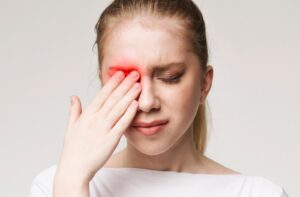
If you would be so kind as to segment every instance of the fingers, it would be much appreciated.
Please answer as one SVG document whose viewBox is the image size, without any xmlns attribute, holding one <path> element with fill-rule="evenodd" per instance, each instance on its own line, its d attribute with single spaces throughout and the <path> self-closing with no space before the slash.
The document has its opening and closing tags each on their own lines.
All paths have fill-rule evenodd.
<svg viewBox="0 0 300 197">
<path fill-rule="evenodd" d="M 82 112 L 82 108 L 81 103 L 79 98 L 76 97 L 78 96 L 71 96 L 71 104 L 69 112 L 68 123 L 68 128 L 72 128 L 71 127 L 77 120 L 81 114 Z"/>
<path fill-rule="evenodd" d="M 97 112 L 102 106 L 105 102 L 106 100 L 118 86 L 122 81 L 124 79 L 125 75 L 122 71 L 117 71 L 112 77 L 99 92 L 91 103 L 87 108 L 87 111 L 93 112 Z"/>
<path fill-rule="evenodd" d="M 141 89 L 141 85 L 139 83 L 135 83 L 127 94 L 118 102 L 105 118 L 107 121 L 108 119 L 107 124 L 108 128 L 112 128 L 113 126 L 120 118 L 126 111 L 129 106 L 132 102 L 139 94 Z"/>
<path fill-rule="evenodd" d="M 118 139 L 122 136 L 123 132 L 128 128 L 132 121 L 136 113 L 138 106 L 138 102 L 134 100 L 133 100 L 130 105 L 127 109 L 125 113 L 115 125 L 111 130 L 109 134 L 110 135 Z"/>
<path fill-rule="evenodd" d="M 120 99 L 124 97 L 124 96 L 138 79 L 139 77 L 139 73 L 136 71 L 132 71 L 124 80 L 107 99 L 100 110 L 98 112 L 102 117 L 106 117 L 113 107 L 118 103 Z"/>
</svg>

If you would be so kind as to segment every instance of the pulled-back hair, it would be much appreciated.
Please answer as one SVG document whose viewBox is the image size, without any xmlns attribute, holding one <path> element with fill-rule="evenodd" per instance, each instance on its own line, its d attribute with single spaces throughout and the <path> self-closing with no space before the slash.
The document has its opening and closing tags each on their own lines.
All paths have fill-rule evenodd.
<svg viewBox="0 0 300 197">
<path fill-rule="evenodd" d="M 114 0 L 102 13 L 95 27 L 97 35 L 95 43 L 97 46 L 98 52 L 99 72 L 101 72 L 103 56 L 103 49 L 105 46 L 105 41 L 115 25 L 125 20 L 132 19 L 143 16 L 160 19 L 168 19 L 169 22 L 176 22 L 175 26 L 180 30 L 178 33 L 182 36 L 190 48 L 198 57 L 202 71 L 205 71 L 208 63 L 208 54 L 205 23 L 202 16 L 202 13 L 192 0 Z M 206 110 L 205 103 L 201 103 L 193 122 L 193 133 L 195 146 L 201 153 L 205 153 L 207 133 Z"/>
</svg>

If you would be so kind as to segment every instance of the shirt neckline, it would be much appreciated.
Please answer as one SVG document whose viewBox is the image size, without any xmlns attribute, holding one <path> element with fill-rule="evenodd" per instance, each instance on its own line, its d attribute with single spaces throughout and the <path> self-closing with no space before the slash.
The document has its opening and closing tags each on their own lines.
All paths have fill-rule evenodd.
<svg viewBox="0 0 300 197">
<path fill-rule="evenodd" d="M 230 176 L 237 177 L 242 177 L 247 175 L 241 173 L 237 174 L 217 174 L 199 173 L 186 172 L 168 171 L 158 170 L 143 168 L 125 167 L 119 167 L 121 168 L 115 167 L 103 167 L 100 169 L 111 170 L 121 170 L 119 171 L 125 170 L 134 171 L 145 172 L 162 173 L 176 174 L 189 175 L 209 176 L 219 176 L 232 177 Z"/>
</svg>

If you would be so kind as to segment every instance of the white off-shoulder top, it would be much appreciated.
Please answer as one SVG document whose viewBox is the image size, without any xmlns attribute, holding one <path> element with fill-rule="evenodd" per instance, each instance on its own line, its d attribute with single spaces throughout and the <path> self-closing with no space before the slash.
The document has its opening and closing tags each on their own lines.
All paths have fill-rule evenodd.
<svg viewBox="0 0 300 197">
<path fill-rule="evenodd" d="M 258 176 L 253 176 L 241 174 L 199 174 L 183 172 L 164 171 L 136 168 L 108 168 L 104 167 L 99 170 L 90 182 L 89 186 L 90 192 L 90 197 L 288 197 L 288 195 L 282 186 L 278 185 L 266 178 Z M 34 179 L 31 186 L 30 197 L 52 197 L 53 183 L 56 168 L 56 164 L 39 173 Z"/>
</svg>

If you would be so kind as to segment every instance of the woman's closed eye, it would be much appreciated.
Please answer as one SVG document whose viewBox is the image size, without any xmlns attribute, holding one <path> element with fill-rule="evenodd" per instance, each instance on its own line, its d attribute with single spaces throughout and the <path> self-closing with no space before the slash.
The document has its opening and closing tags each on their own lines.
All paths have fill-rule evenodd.
<svg viewBox="0 0 300 197">
<path fill-rule="evenodd" d="M 168 84 L 178 83 L 180 81 L 180 77 L 176 76 L 177 77 L 166 78 L 162 78 L 161 80 Z"/>
<path fill-rule="evenodd" d="M 184 73 L 183 73 L 173 76 L 163 78 L 159 78 L 159 79 L 168 84 L 175 84 L 180 82 L 180 79 Z"/>
</svg>

